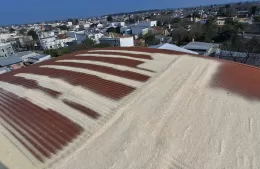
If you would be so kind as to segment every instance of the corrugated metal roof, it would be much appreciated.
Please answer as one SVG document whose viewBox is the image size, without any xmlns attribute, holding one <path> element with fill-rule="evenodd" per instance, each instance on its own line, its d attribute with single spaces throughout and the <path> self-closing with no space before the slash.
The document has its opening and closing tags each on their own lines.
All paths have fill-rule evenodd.
<svg viewBox="0 0 260 169">
<path fill-rule="evenodd" d="M 214 47 L 214 44 L 210 43 L 198 42 L 191 42 L 189 43 L 182 48 L 193 50 L 209 50 L 210 48 Z"/>
<path fill-rule="evenodd" d="M 161 44 L 150 46 L 149 47 L 149 48 L 164 49 L 176 51 L 188 53 L 193 54 L 197 54 L 199 53 L 189 50 L 188 50 L 184 48 L 182 48 L 172 44 L 164 43 L 166 44 Z"/>
<path fill-rule="evenodd" d="M 142 158 L 150 156 L 148 161 L 153 162 L 153 151 L 161 150 L 178 152 L 171 144 L 168 139 L 176 139 L 174 143 L 179 147 L 181 151 L 186 152 L 181 146 L 193 141 L 195 145 L 201 146 L 198 141 L 201 137 L 209 143 L 210 148 L 202 151 L 213 158 L 209 152 L 214 151 L 215 142 L 211 143 L 214 138 L 207 129 L 211 128 L 217 133 L 223 130 L 222 127 L 233 123 L 226 123 L 220 126 L 212 122 L 213 118 L 218 120 L 220 115 L 224 122 L 226 116 L 237 120 L 235 124 L 239 124 L 239 120 L 245 118 L 236 118 L 235 113 L 246 111 L 249 116 L 248 135 L 260 130 L 253 127 L 255 120 L 260 120 L 256 112 L 260 96 L 259 92 L 260 80 L 260 70 L 256 68 L 219 60 L 215 60 L 175 51 L 146 48 L 107 48 L 94 50 L 81 51 L 14 71 L 0 76 L 0 142 L 1 146 L 0 161 L 9 169 L 19 166 L 21 168 L 101 168 L 105 166 L 114 165 L 118 168 L 129 168 L 128 162 L 122 157 L 127 156 L 128 152 L 133 151 L 135 155 L 126 157 L 133 162 L 133 168 L 148 168 L 137 166 Z M 192 135 L 188 130 L 192 130 L 191 126 L 201 118 L 203 119 L 196 125 L 204 126 Z M 216 149 L 219 156 L 224 150 L 225 140 L 220 137 L 219 144 L 224 146 Z M 191 154 L 182 154 L 193 162 L 194 168 L 198 168 L 197 161 L 192 159 Z M 200 160 L 200 155 L 197 150 L 187 146 L 187 151 L 197 154 Z M 179 125 L 183 125 L 185 131 L 179 134 L 177 129 Z M 240 138 L 231 137 L 230 141 L 235 144 Z M 158 145 L 152 150 L 144 145 Z M 87 146 L 86 140 L 92 140 L 91 146 Z M 227 108 L 219 110 L 216 104 Z M 172 137 L 172 131 L 176 131 L 176 137 Z M 225 162 L 218 168 L 226 167 Z M 233 132 L 241 132 L 238 127 Z M 198 131 L 206 132 L 206 137 Z M 225 110 L 228 114 L 222 117 Z M 176 119 L 184 119 L 181 123 Z M 157 133 L 160 127 L 161 135 Z M 215 131 L 216 126 L 221 129 Z M 109 160 L 115 163 L 110 165 Z M 163 140 L 167 139 L 167 145 Z M 252 119 L 253 115 L 257 119 Z M 100 134 L 104 130 L 108 131 Z M 101 136 L 97 137 L 97 132 Z M 164 145 L 165 149 L 159 145 Z M 76 158 L 71 160 L 65 159 Z"/>
</svg>

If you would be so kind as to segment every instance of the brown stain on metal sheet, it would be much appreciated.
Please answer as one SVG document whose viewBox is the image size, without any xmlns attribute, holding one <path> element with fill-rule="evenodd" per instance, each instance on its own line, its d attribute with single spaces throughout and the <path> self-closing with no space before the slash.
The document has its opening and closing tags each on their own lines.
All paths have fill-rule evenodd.
<svg viewBox="0 0 260 169">
<path fill-rule="evenodd" d="M 38 159 L 43 162 L 43 159 L 37 154 L 39 153 L 46 158 L 50 158 L 51 154 L 55 154 L 70 142 L 78 135 L 84 130 L 78 125 L 74 123 L 70 120 L 54 111 L 50 110 L 46 110 L 30 102 L 11 93 L 1 89 L 0 92 L 0 117 L 15 130 L 20 133 L 24 140 L 26 140 L 32 145 L 28 145 L 23 141 L 13 132 L 10 133 L 23 145 Z M 38 152 L 34 152 L 29 146 L 33 146 Z M 11 131 L 10 129 L 7 130 Z"/>
<path fill-rule="evenodd" d="M 151 72 L 153 72 L 153 71 L 141 68 L 140 68 L 137 66 L 145 63 L 145 62 L 137 60 L 123 58 L 111 57 L 92 56 L 72 56 L 74 57 L 64 58 L 62 59 L 66 59 L 83 60 L 95 61 L 102 62 L 117 65 L 125 66 L 134 68 Z"/>
<path fill-rule="evenodd" d="M 260 69 L 258 68 L 240 64 L 229 62 L 223 62 L 218 69 L 212 80 L 212 86 L 214 87 L 221 88 L 225 89 L 230 92 L 235 93 L 243 97 L 250 99 L 260 99 Z"/>
<path fill-rule="evenodd" d="M 71 84 L 76 86 L 80 86 L 85 87 L 103 96 L 118 100 L 126 96 L 131 93 L 135 90 L 135 88 L 122 84 L 108 80 L 106 80 L 96 76 L 88 74 L 76 72 L 64 70 L 60 70 L 49 68 L 40 68 L 35 71 L 34 74 L 47 76 L 53 78 L 57 78 L 62 79 Z"/>
<path fill-rule="evenodd" d="M 92 64 L 78 63 L 60 62 L 56 62 L 56 63 L 52 65 L 68 66 L 72 67 L 79 68 L 87 69 L 100 72 L 117 76 L 122 77 L 133 80 L 141 81 L 144 82 L 148 80 L 149 78 L 150 77 L 142 74 L 141 74 L 133 72 L 127 71 L 123 71 L 116 69 L 104 66 L 94 65 Z"/>
<path fill-rule="evenodd" d="M 100 114 L 91 109 L 77 103 L 71 101 L 65 100 L 63 100 L 64 103 L 77 110 L 90 117 L 94 119 L 98 119 L 100 116 Z"/>
<path fill-rule="evenodd" d="M 54 97 L 58 97 L 61 93 L 47 88 L 45 88 L 39 85 L 38 84 L 35 80 L 29 80 L 22 77 L 12 76 L 13 77 L 5 78 L 1 79 L 1 81 L 7 82 L 13 84 L 22 86 L 29 89 L 35 89 L 40 90 Z"/>
</svg>

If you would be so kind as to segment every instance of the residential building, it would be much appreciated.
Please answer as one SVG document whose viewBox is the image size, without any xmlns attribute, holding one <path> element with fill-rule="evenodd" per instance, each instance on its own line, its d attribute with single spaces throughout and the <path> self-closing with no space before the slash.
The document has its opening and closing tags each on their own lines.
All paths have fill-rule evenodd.
<svg viewBox="0 0 260 169">
<path fill-rule="evenodd" d="M 10 43 L 0 43 L 0 58 L 12 56 L 14 53 L 14 51 Z"/>
<path fill-rule="evenodd" d="M 41 44 L 44 50 L 45 49 L 57 49 L 62 47 L 66 47 L 67 45 L 67 43 L 75 41 L 75 38 L 68 37 L 60 39 L 59 39 L 55 37 L 49 37 L 47 38 L 42 38 L 41 40 Z"/>
<path fill-rule="evenodd" d="M 143 35 L 147 34 L 149 30 L 147 27 L 139 26 L 131 26 L 130 28 L 132 32 L 133 35 L 141 35 L 139 34 Z"/>
<path fill-rule="evenodd" d="M 142 22 L 140 22 L 139 21 L 138 26 L 142 27 L 146 27 L 149 28 L 150 27 L 157 26 L 157 21 L 146 21 Z"/>
<path fill-rule="evenodd" d="M 14 55 L 10 55 L 12 56 L 2 57 L 0 57 L 0 63 L 1 73 L 4 73 L 10 71 L 14 69 L 16 69 L 20 68 L 24 66 L 23 61 L 22 59 Z"/>
<path fill-rule="evenodd" d="M 66 33 L 67 36 L 73 38 L 77 41 L 78 44 L 82 44 L 82 42 L 86 39 L 87 35 L 88 34 L 84 31 L 70 31 Z"/>
<path fill-rule="evenodd" d="M 112 37 L 104 36 L 99 39 L 100 44 L 107 44 L 111 46 L 129 47 L 134 46 L 134 40 L 133 36 L 128 36 Z"/>
</svg>

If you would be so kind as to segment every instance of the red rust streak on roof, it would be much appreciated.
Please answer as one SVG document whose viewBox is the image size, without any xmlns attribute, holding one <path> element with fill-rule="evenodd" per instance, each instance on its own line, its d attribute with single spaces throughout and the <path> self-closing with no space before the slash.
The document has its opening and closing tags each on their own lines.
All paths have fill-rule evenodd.
<svg viewBox="0 0 260 169">
<path fill-rule="evenodd" d="M 96 50 L 96 52 L 88 52 L 88 54 L 97 54 L 112 55 L 117 55 L 130 57 L 143 59 L 152 60 L 154 59 L 149 55 L 143 54 L 135 54 L 127 53 L 123 53 L 119 51 L 120 52 L 112 52 L 114 51 L 108 52 L 104 52 Z"/>
<path fill-rule="evenodd" d="M 56 78 L 63 79 L 69 83 L 73 84 L 71 85 L 82 86 L 88 88 L 101 95 L 106 96 L 113 99 L 120 99 L 125 96 L 129 94 L 135 90 L 135 88 L 118 83 L 100 78 L 96 76 L 87 74 L 64 70 L 60 70 L 49 68 L 41 68 L 36 70 L 35 70 L 34 74 L 43 75 L 50 77 Z"/>
<path fill-rule="evenodd" d="M 0 117 L 2 118 L 11 126 L 18 132 L 41 153 L 45 157 L 49 158 L 51 153 L 55 154 L 59 150 L 64 146 L 73 140 L 82 130 L 82 128 L 68 119 L 55 112 L 51 110 L 45 110 L 38 106 L 33 104 L 25 99 L 19 97 L 13 94 L 8 92 L 1 89 L 0 92 L 0 110 L 1 108 Z M 29 145 L 24 146 L 37 158 L 40 160 L 38 156 L 34 155 L 37 153 L 28 148 Z M 18 140 L 21 144 L 25 145 L 25 143 L 19 139 Z M 13 132 L 11 134 L 18 138 Z M 30 137 L 34 138 L 36 140 L 32 140 Z"/>
<path fill-rule="evenodd" d="M 86 56 L 76 56 L 78 57 L 72 56 L 74 57 L 65 58 L 65 57 L 60 60 L 64 59 L 68 59 L 81 60 L 85 60 L 96 61 L 108 63 L 112 64 L 125 66 L 147 71 L 152 72 L 153 72 L 153 71 L 137 67 L 139 65 L 144 63 L 146 62 L 135 60 L 123 58 L 109 57 Z"/>
<path fill-rule="evenodd" d="M 223 88 L 231 92 L 237 93 L 238 94 L 244 97 L 252 99 L 260 99 L 260 76 L 259 72 L 260 70 L 258 68 L 234 63 L 225 62 L 220 66 L 218 71 L 217 72 L 214 77 L 214 79 L 212 82 L 213 87 L 216 87 Z"/>
<path fill-rule="evenodd" d="M 56 62 L 54 65 L 68 66 L 73 67 L 87 69 L 92 70 L 109 74 L 117 76 L 122 77 L 133 80 L 141 81 L 143 82 L 147 81 L 150 77 L 148 76 L 133 72 L 129 71 L 124 71 L 108 67 L 104 66 L 95 65 L 82 63 L 76 63 L 60 62 Z"/>
<path fill-rule="evenodd" d="M 65 100 L 63 100 L 63 102 L 73 108 L 78 110 L 84 114 L 94 119 L 98 119 L 99 116 L 100 118 L 100 114 L 94 111 L 93 110 L 81 105 L 71 101 Z"/>
<path fill-rule="evenodd" d="M 22 101 L 15 104 L 17 105 L 13 107 L 14 111 L 14 114 L 19 117 L 18 118 L 23 120 L 25 124 L 26 124 L 32 128 L 38 129 L 37 133 L 39 133 L 41 137 L 42 136 L 46 137 L 48 139 L 47 141 L 49 142 L 59 149 L 63 146 L 61 145 L 66 145 L 66 141 L 64 141 L 70 138 L 61 132 L 59 127 L 55 126 L 53 126 L 53 123 L 49 120 L 41 120 L 36 123 L 38 124 L 32 123 L 29 122 L 32 121 L 37 121 L 37 120 L 42 117 L 38 115 L 40 114 L 35 112 L 39 111 L 36 109 L 32 109 L 31 112 L 29 112 L 27 111 L 22 114 L 16 112 L 19 112 L 21 108 L 24 109 L 26 109 L 26 105 Z M 3 102 L 7 101 L 11 103 L 12 101 L 9 97 L 2 95 L 5 99 Z M 45 131 L 41 130 L 43 127 Z M 57 133 L 60 133 L 60 135 L 55 134 Z M 26 115 L 26 119 L 25 117 Z"/>
<path fill-rule="evenodd" d="M 1 80 L 9 83 L 19 85 L 25 87 L 29 89 L 37 89 L 47 93 L 52 96 L 54 97 L 58 97 L 61 93 L 47 88 L 45 88 L 41 86 L 39 86 L 37 82 L 33 80 L 29 80 L 22 77 L 21 77 L 14 76 L 10 77 L 2 79 Z"/>
</svg>

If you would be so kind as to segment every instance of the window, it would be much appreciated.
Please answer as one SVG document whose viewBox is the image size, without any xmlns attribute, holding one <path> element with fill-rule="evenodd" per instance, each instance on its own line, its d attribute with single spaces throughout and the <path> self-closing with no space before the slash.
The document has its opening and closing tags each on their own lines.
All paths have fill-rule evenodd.
<svg viewBox="0 0 260 169">
<path fill-rule="evenodd" d="M 5 53 L 5 57 L 8 57 L 6 55 Z"/>
<path fill-rule="evenodd" d="M 4 52 L 4 49 L 1 50 Z"/>
<path fill-rule="evenodd" d="M 13 52 L 11 52 L 11 55 L 13 55 Z"/>
</svg>

